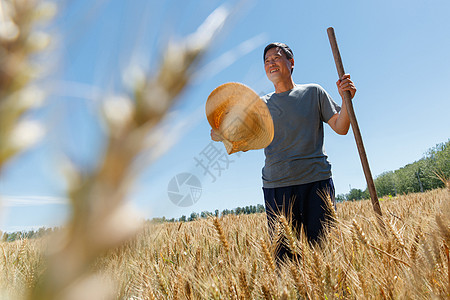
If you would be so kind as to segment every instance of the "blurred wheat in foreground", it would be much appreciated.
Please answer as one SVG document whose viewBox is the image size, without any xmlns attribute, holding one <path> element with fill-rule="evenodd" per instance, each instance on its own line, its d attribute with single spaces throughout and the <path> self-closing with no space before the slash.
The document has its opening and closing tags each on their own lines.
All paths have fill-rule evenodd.
<svg viewBox="0 0 450 300">
<path fill-rule="evenodd" d="M 327 299 L 446 299 L 450 298 L 449 256 L 450 234 L 450 189 L 441 189 L 424 193 L 402 196 L 382 203 L 388 230 L 386 235 L 378 229 L 375 215 L 370 211 L 368 200 L 338 204 L 336 220 L 321 248 L 313 248 L 296 239 L 297 248 L 301 250 L 301 259 L 276 266 L 273 261 L 273 246 L 268 236 L 265 214 L 230 216 L 219 219 L 212 218 L 183 223 L 147 224 L 142 232 L 131 241 L 97 259 L 91 268 L 102 278 L 107 278 L 114 287 L 111 297 L 117 299 Z M 35 273 L 42 263 L 42 251 L 46 244 L 44 240 L 22 241 L 2 244 L 0 289 L 9 296 L 19 294 L 38 283 L 39 274 Z M 82 299 L 101 299 L 88 297 Z"/>
<path fill-rule="evenodd" d="M 88 172 L 67 157 L 63 164 L 67 181 L 70 217 L 62 230 L 42 247 L 33 246 L 34 252 L 30 252 L 28 241 L 23 241 L 13 256 L 2 246 L 3 261 L 0 297 L 40 300 L 83 299 L 111 299 L 116 274 L 96 270 L 95 266 L 99 257 L 132 238 L 142 228 L 142 220 L 126 201 L 131 185 L 143 167 L 165 146 L 158 125 L 166 116 L 179 95 L 188 83 L 199 59 L 206 51 L 228 17 L 229 11 L 223 7 L 218 7 L 194 33 L 177 42 L 172 41 L 165 47 L 161 63 L 155 74 L 148 75 L 133 83 L 127 95 L 110 97 L 102 99 L 101 115 L 106 125 L 105 147 L 97 166 Z M 38 124 L 24 121 L 24 115 L 39 104 L 38 89 L 31 87 L 39 77 L 33 71 L 32 54 L 46 47 L 49 37 L 35 32 L 39 20 L 52 16 L 54 6 L 37 0 L 1 0 L 0 5 L 0 168 L 14 156 L 27 149 L 43 134 Z M 33 265 L 25 265 L 31 253 L 35 253 Z M 17 269 L 17 273 L 8 269 L 10 265 Z M 161 282 L 164 292 L 169 293 Z M 17 283 L 18 289 L 11 288 Z"/>
</svg>

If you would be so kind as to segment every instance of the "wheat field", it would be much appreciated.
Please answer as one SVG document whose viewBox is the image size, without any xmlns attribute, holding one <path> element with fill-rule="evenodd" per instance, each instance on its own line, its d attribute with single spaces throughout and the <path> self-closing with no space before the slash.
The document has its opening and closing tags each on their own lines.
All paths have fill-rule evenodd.
<svg viewBox="0 0 450 300">
<path fill-rule="evenodd" d="M 311 246 L 282 227 L 281 233 L 287 235 L 290 248 L 300 254 L 300 259 L 277 264 L 274 260 L 274 244 L 269 238 L 265 214 L 241 215 L 228 215 L 222 218 L 211 218 L 182 223 L 147 224 L 139 234 L 119 248 L 106 252 L 92 264 L 89 278 L 83 288 L 88 297 L 78 295 L 77 299 L 446 299 L 450 298 L 449 256 L 450 234 L 450 189 L 441 189 L 428 192 L 401 196 L 381 202 L 387 231 L 381 231 L 368 201 L 338 203 L 336 220 L 320 246 Z M 39 288 L 46 266 L 44 253 L 49 249 L 49 239 L 41 239 L 2 243 L 0 288 L 2 299 L 25 299 Z"/>
</svg>

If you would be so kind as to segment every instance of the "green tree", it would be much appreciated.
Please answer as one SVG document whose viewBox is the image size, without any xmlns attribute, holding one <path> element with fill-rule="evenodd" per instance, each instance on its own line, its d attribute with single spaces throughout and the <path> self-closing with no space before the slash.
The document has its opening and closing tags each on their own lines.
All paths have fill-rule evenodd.
<svg viewBox="0 0 450 300">
<path fill-rule="evenodd" d="M 201 218 L 207 218 L 210 214 L 211 216 L 211 213 L 207 211 L 202 211 L 200 215 Z"/>
<path fill-rule="evenodd" d="M 198 214 L 194 212 L 193 211 L 188 219 L 188 221 L 193 221 L 197 219 L 198 218 Z"/>
<path fill-rule="evenodd" d="M 441 179 L 450 179 L 450 138 L 446 143 L 442 143 L 437 145 L 429 150 L 426 155 L 425 159 L 427 168 L 426 171 L 426 175 L 430 178 L 428 178 L 430 189 L 442 187 L 444 184 Z"/>
<path fill-rule="evenodd" d="M 360 200 L 365 198 L 365 192 L 360 189 L 356 189 L 354 188 L 350 190 L 350 191 L 347 195 L 347 200 Z"/>
<path fill-rule="evenodd" d="M 391 195 L 395 196 L 397 193 L 397 191 L 395 183 L 395 175 L 393 171 L 389 171 L 383 173 L 377 177 L 374 181 L 374 182 L 378 197 L 381 197 L 387 195 Z"/>
<path fill-rule="evenodd" d="M 335 198 L 336 202 L 342 202 L 346 200 L 346 195 L 344 194 L 338 194 Z"/>
<path fill-rule="evenodd" d="M 396 179 L 395 183 L 397 188 L 397 192 L 400 194 L 407 194 L 413 192 L 420 192 L 420 185 L 416 175 L 417 169 L 417 165 L 409 164 L 395 171 L 395 179 Z"/>
<path fill-rule="evenodd" d="M 265 212 L 265 206 L 261 204 L 258 204 L 257 207 L 257 212 L 260 213 L 261 213 Z"/>
</svg>

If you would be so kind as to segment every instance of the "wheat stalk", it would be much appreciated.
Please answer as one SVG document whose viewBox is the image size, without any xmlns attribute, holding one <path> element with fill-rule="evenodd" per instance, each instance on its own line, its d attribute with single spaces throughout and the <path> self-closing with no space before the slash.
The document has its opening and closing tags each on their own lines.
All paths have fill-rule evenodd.
<svg viewBox="0 0 450 300">
<path fill-rule="evenodd" d="M 337 222 L 338 218 L 333 201 L 332 202 L 330 191 L 326 189 L 323 190 L 321 190 L 317 191 L 317 194 L 321 197 L 325 204 L 325 209 L 329 218 L 330 218 L 331 223 Z"/>
<path fill-rule="evenodd" d="M 253 292 L 255 285 L 257 270 L 258 272 L 256 261 L 254 261 L 252 265 L 252 268 L 249 282 L 248 287 L 250 294 Z"/>
<path fill-rule="evenodd" d="M 264 298 L 264 299 L 268 300 L 272 300 L 273 298 L 273 294 L 272 294 L 270 289 L 267 284 L 263 283 L 265 284 L 262 284 L 261 288 Z"/>
<path fill-rule="evenodd" d="M 414 239 L 411 244 L 410 248 L 409 257 L 410 257 L 412 262 L 415 263 L 417 256 L 417 249 L 418 251 L 421 235 L 419 232 L 416 232 L 414 238 Z"/>
<path fill-rule="evenodd" d="M 393 235 L 396 242 L 403 250 L 405 248 L 405 244 L 403 240 L 400 236 L 398 232 L 394 227 L 394 226 L 391 222 L 387 222 L 387 226 L 392 235 Z"/>
<path fill-rule="evenodd" d="M 239 272 L 239 281 L 241 289 L 243 292 L 244 297 L 242 298 L 250 300 L 252 299 L 251 294 L 251 292 L 247 280 L 245 271 L 241 268 Z"/>
<path fill-rule="evenodd" d="M 291 225 L 288 222 L 285 216 L 284 215 L 280 215 L 279 218 L 280 222 L 281 222 L 284 234 L 288 241 L 288 244 L 289 248 L 294 255 L 295 257 L 298 253 L 297 249 L 297 245 Z"/>
<path fill-rule="evenodd" d="M 359 241 L 365 246 L 370 246 L 370 242 L 366 236 L 366 235 L 361 227 L 355 219 L 353 219 L 352 222 L 353 228 L 355 229 L 354 231 Z"/>
<path fill-rule="evenodd" d="M 447 269 L 448 277 L 447 294 L 450 295 L 450 254 L 449 247 L 444 243 L 443 247 L 444 247 L 445 254 L 447 259 Z"/>
<path fill-rule="evenodd" d="M 285 289 L 284 289 L 282 294 L 280 298 L 278 299 L 283 300 L 288 300 L 289 296 L 289 294 L 287 289 L 285 286 Z"/>
<path fill-rule="evenodd" d="M 316 251 L 312 251 L 313 262 L 312 267 L 313 271 L 311 275 L 313 281 L 315 282 L 316 290 L 319 295 L 319 297 L 323 297 L 323 295 L 325 295 L 322 275 L 321 264 L 319 255 Z"/>
<path fill-rule="evenodd" d="M 33 84 L 41 75 L 38 71 L 32 57 L 49 46 L 50 37 L 45 33 L 39 32 L 35 29 L 40 21 L 49 22 L 55 12 L 55 6 L 48 3 L 42 3 L 34 0 L 14 1 L 1 1 L 0 10 L 0 64 L 0 141 L 0 174 L 5 163 L 20 153 L 30 148 L 43 137 L 44 129 L 39 122 L 26 119 L 28 113 L 34 109 L 42 105 L 44 98 L 44 92 Z"/>
<path fill-rule="evenodd" d="M 260 238 L 260 243 L 264 258 L 265 258 L 266 263 L 271 271 L 274 272 L 275 272 L 276 268 L 274 259 L 269 250 L 268 247 L 263 238 Z"/>
<path fill-rule="evenodd" d="M 437 224 L 441 235 L 445 242 L 449 247 L 450 243 L 450 223 L 446 224 L 443 219 L 442 214 L 437 214 L 435 217 L 436 221 L 436 225 Z"/>
<path fill-rule="evenodd" d="M 225 235 L 221 224 L 218 218 L 216 217 L 214 218 L 213 219 L 213 224 L 218 234 L 220 240 L 227 254 L 229 254 L 230 250 L 229 244 L 227 239 Z"/>
<path fill-rule="evenodd" d="M 239 298 L 237 289 L 234 283 L 230 280 L 228 280 L 228 294 L 230 299 L 234 299 L 238 300 Z"/>
<path fill-rule="evenodd" d="M 301 281 L 300 275 L 297 268 L 298 268 L 298 265 L 294 264 L 293 263 L 290 267 L 290 273 L 294 281 L 295 286 L 297 289 L 299 295 L 304 298 L 310 298 L 308 294 L 308 292 L 306 288 L 306 284 L 305 283 Z"/>
</svg>

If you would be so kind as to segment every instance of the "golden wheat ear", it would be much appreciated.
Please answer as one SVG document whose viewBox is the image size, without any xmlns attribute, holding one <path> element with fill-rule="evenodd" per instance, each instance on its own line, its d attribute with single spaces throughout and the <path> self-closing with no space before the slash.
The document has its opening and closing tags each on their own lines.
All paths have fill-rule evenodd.
<svg viewBox="0 0 450 300">
<path fill-rule="evenodd" d="M 275 272 L 276 268 L 275 261 L 264 239 L 262 238 L 260 238 L 259 243 L 260 241 L 261 249 L 262 253 L 269 270 L 270 270 L 273 272 Z"/>
<path fill-rule="evenodd" d="M 441 170 L 437 171 L 433 171 L 433 172 L 438 179 L 443 183 L 446 188 L 450 191 L 450 177 L 446 176 L 444 172 Z"/>
<path fill-rule="evenodd" d="M 37 1 L 25 0 L 27 1 L 1 1 L 0 6 L 0 129 L 0 173 L 5 164 L 19 154 L 29 149 L 45 136 L 45 128 L 41 122 L 29 119 L 29 113 L 43 105 L 46 96 L 43 87 L 38 87 L 37 80 L 44 80 L 44 73 L 37 70 L 42 69 L 35 58 L 47 48 L 51 41 L 50 35 L 38 29 L 40 25 L 49 23 L 55 14 L 56 8 L 54 4 Z"/>
<path fill-rule="evenodd" d="M 224 232 L 223 228 L 221 224 L 221 223 L 217 217 L 216 217 L 214 218 L 213 219 L 213 224 L 218 234 L 220 240 L 224 248 L 227 255 L 229 254 L 230 250 L 229 244 Z"/>
<path fill-rule="evenodd" d="M 294 256 L 297 256 L 298 252 L 297 240 L 292 229 L 292 222 L 288 222 L 287 218 L 283 215 L 279 215 L 279 219 L 282 226 L 284 236 L 287 240 L 288 241 L 287 245 Z"/>
<path fill-rule="evenodd" d="M 361 244 L 362 244 L 367 247 L 371 244 L 371 242 L 367 237 L 365 233 L 359 224 L 356 220 L 357 219 L 353 219 L 352 221 L 353 229 L 354 227 L 354 232 Z"/>
<path fill-rule="evenodd" d="M 449 218 L 444 218 L 442 214 L 438 214 L 435 218 L 436 218 L 436 224 L 438 225 L 439 231 L 440 234 L 446 244 L 446 245 L 450 247 L 450 223 Z"/>
<path fill-rule="evenodd" d="M 331 197 L 331 193 L 329 189 L 325 187 L 325 189 L 317 191 L 317 193 L 324 202 L 325 203 L 325 207 L 324 207 L 327 214 L 330 219 L 329 222 L 332 223 L 337 221 L 338 217 L 336 211 L 336 205 L 333 201 Z"/>
</svg>

